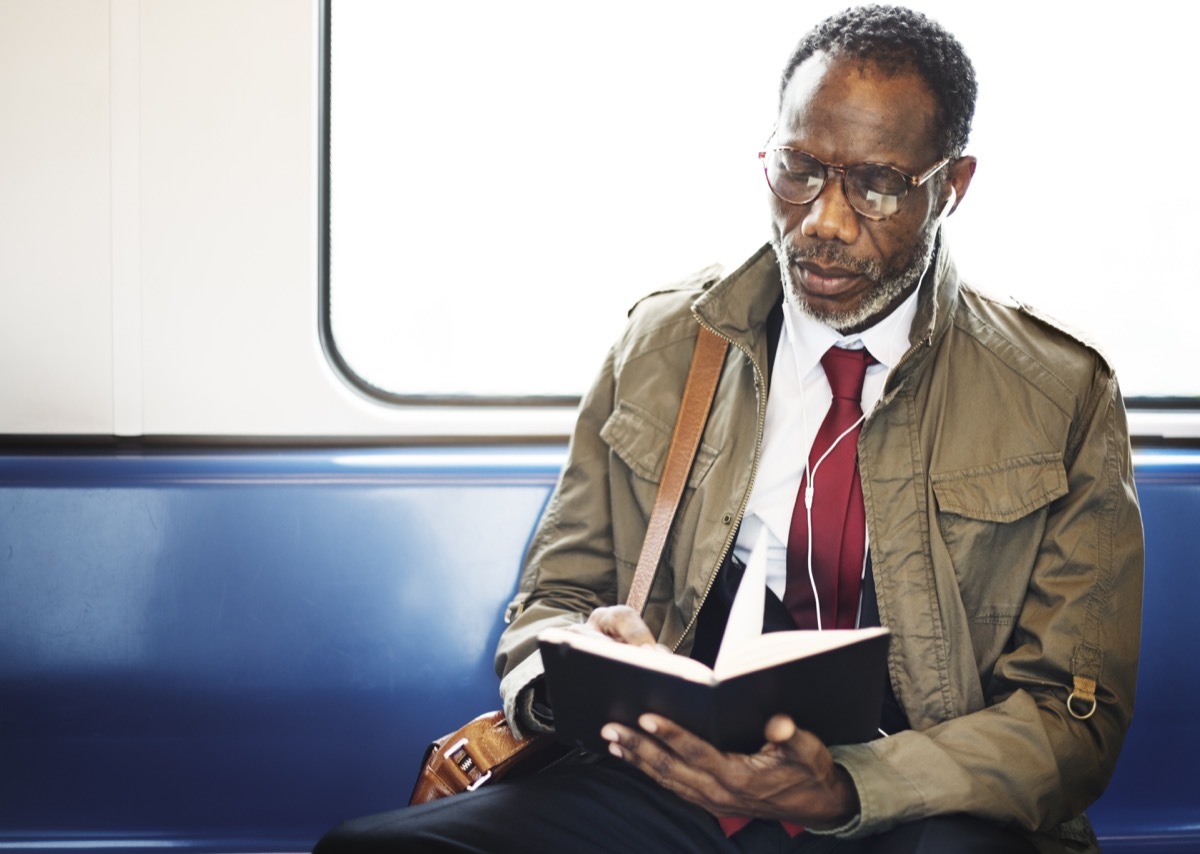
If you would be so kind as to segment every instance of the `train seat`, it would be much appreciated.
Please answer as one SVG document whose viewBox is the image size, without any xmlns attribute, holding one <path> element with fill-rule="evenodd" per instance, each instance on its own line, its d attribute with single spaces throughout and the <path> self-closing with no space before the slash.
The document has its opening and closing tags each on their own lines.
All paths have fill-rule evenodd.
<svg viewBox="0 0 1200 854">
<path fill-rule="evenodd" d="M 0 852 L 177 849 L 212 852 L 308 851 L 324 830 L 346 817 L 394 807 L 406 801 L 424 743 L 457 723 L 498 704 L 491 654 L 531 529 L 556 479 L 565 452 L 560 446 L 482 447 L 459 448 L 181 449 L 8 450 L 0 456 Z M 1111 788 L 1090 812 L 1109 852 L 1200 850 L 1200 784 L 1188 771 L 1200 764 L 1200 740 L 1189 720 L 1200 699 L 1192 658 L 1200 643 L 1200 622 L 1193 617 L 1200 552 L 1193 533 L 1200 510 L 1200 451 L 1139 451 L 1136 471 L 1146 524 L 1148 558 L 1142 668 L 1136 717 Z"/>
</svg>

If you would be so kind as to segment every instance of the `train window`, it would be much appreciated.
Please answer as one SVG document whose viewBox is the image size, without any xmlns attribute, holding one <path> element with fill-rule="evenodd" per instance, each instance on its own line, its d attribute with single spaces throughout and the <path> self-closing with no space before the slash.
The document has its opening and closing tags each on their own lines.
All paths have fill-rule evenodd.
<svg viewBox="0 0 1200 854">
<path fill-rule="evenodd" d="M 745 3 L 615 0 L 602 6 L 537 0 L 404 5 L 378 0 L 330 0 L 325 6 L 328 151 L 327 333 L 344 370 L 381 397 L 399 401 L 572 402 L 583 390 L 636 298 L 715 261 L 735 265 L 768 237 L 764 184 L 755 154 L 773 126 L 778 72 L 795 41 L 817 18 L 844 7 L 844 0 L 755 0 Z M 1200 211 L 1176 176 L 1186 172 L 1191 119 L 1178 82 L 1189 78 L 1190 36 L 1200 11 L 1151 1 L 1118 13 L 1065 4 L 1013 2 L 1003 8 L 945 0 L 911 2 L 942 22 L 962 40 L 977 67 L 982 89 L 970 151 L 980 159 L 970 196 L 946 227 L 960 271 L 985 290 L 1035 305 L 1097 341 L 1117 366 L 1127 395 L 1148 399 L 1200 396 L 1200 373 L 1190 368 L 1190 319 L 1200 313 L 1200 287 L 1186 245 L 1200 229 Z"/>
</svg>

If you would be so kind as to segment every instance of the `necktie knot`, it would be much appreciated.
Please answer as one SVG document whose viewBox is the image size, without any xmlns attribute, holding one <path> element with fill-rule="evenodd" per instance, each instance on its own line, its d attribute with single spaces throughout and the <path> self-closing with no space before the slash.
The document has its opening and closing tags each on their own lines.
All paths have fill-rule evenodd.
<svg viewBox="0 0 1200 854">
<path fill-rule="evenodd" d="M 861 400 L 867 367 L 876 361 L 865 348 L 853 350 L 836 347 L 830 348 L 820 360 L 831 388 L 833 397 L 851 400 L 858 406 Z"/>
</svg>

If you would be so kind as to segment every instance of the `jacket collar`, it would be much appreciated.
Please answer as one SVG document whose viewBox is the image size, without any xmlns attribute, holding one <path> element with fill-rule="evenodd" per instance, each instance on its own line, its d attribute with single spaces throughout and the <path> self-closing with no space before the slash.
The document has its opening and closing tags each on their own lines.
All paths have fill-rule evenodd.
<svg viewBox="0 0 1200 854">
<path fill-rule="evenodd" d="M 770 244 L 765 244 L 737 269 L 708 288 L 693 304 L 693 311 L 700 321 L 726 337 L 736 345 L 753 349 L 764 336 L 769 313 L 782 296 L 782 286 L 775 253 Z"/>
<path fill-rule="evenodd" d="M 776 255 L 770 244 L 766 244 L 737 269 L 708 288 L 693 304 L 693 311 L 699 320 L 751 355 L 765 376 L 767 362 L 767 317 L 781 298 L 782 286 Z M 927 277 L 932 277 L 932 287 L 923 286 L 919 292 L 917 308 L 910 335 L 911 349 L 889 382 L 889 389 L 921 364 L 934 343 L 941 339 L 952 321 L 958 303 L 959 279 L 948 250 L 939 236 Z"/>
<path fill-rule="evenodd" d="M 922 287 L 910 337 L 910 350 L 893 371 L 885 389 L 885 399 L 923 364 L 936 343 L 940 342 L 952 323 L 958 307 L 960 284 L 954 263 L 940 234 L 927 277 L 932 277 L 932 288 Z"/>
</svg>

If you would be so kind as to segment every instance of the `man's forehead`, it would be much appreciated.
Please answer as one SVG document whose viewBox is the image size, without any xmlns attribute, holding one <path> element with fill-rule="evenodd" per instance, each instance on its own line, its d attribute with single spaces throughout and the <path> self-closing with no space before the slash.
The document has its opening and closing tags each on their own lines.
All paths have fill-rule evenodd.
<svg viewBox="0 0 1200 854">
<path fill-rule="evenodd" d="M 823 147 L 823 153 L 836 162 L 876 161 L 917 168 L 936 155 L 936 101 L 924 78 L 913 69 L 882 66 L 870 60 L 818 52 L 796 67 L 783 95 L 776 138 L 779 143 Z"/>
</svg>

